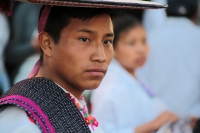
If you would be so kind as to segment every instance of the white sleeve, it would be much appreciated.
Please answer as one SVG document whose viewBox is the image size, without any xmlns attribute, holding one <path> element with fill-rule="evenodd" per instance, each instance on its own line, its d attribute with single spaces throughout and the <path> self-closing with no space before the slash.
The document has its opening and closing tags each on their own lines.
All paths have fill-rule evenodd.
<svg viewBox="0 0 200 133">
<path fill-rule="evenodd" d="M 3 133 L 41 133 L 41 132 L 37 125 L 31 122 L 26 114 L 24 110 L 16 106 L 7 106 L 9 107 L 1 108 L 0 111 L 0 132 Z"/>
</svg>

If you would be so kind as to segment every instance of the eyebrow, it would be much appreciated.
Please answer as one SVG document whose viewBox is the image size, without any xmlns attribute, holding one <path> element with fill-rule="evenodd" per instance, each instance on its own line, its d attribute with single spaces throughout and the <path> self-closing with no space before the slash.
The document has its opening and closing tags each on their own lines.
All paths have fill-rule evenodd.
<svg viewBox="0 0 200 133">
<path fill-rule="evenodd" d="M 80 29 L 82 30 L 78 30 L 78 32 L 85 32 L 91 34 L 95 34 L 95 31 L 94 31 L 87 29 Z"/>
<path fill-rule="evenodd" d="M 104 36 L 109 37 L 114 37 L 114 33 L 108 33 Z"/>
<path fill-rule="evenodd" d="M 95 34 L 97 32 L 87 29 L 81 29 L 77 31 L 79 32 L 83 32 L 91 34 Z M 108 33 L 104 35 L 107 37 L 114 37 L 114 33 Z"/>
</svg>

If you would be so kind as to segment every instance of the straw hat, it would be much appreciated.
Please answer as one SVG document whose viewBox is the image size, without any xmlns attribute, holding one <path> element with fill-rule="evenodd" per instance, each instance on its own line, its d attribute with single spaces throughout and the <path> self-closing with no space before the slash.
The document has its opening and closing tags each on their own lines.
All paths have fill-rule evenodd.
<svg viewBox="0 0 200 133">
<path fill-rule="evenodd" d="M 167 6 L 167 5 L 154 2 L 151 2 L 139 0 L 19 0 L 17 1 L 25 2 L 29 2 L 35 4 L 51 5 L 60 6 L 80 7 L 95 8 L 110 8 L 127 9 L 151 9 L 166 8 Z M 7 12 L 10 14 L 11 14 L 12 4 L 12 0 L 0 0 L 0 11 L 3 12 Z"/>
<path fill-rule="evenodd" d="M 139 0 L 18 0 L 24 2 L 29 2 L 37 4 L 51 5 L 62 6 L 80 7 L 97 8 L 117 8 L 134 9 L 144 9 L 155 8 L 153 9 L 161 8 L 165 8 L 168 6 L 163 4 L 158 3 L 145 1 Z"/>
</svg>

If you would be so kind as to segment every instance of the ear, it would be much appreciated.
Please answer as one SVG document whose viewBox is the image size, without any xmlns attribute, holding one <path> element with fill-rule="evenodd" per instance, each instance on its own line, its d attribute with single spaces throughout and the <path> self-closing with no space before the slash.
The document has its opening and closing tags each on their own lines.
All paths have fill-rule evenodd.
<svg viewBox="0 0 200 133">
<path fill-rule="evenodd" d="M 43 52 L 43 54 L 44 54 L 49 57 L 53 56 L 52 55 L 52 47 L 54 44 L 54 43 L 51 37 L 45 32 L 41 32 L 38 37 L 38 40 L 41 48 Z"/>
</svg>

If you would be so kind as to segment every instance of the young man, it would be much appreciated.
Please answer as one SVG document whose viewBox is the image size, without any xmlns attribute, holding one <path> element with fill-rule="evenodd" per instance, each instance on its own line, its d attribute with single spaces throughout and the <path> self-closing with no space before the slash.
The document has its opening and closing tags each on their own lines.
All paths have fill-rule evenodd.
<svg viewBox="0 0 200 133">
<path fill-rule="evenodd" d="M 111 1 L 92 1 L 88 2 L 78 1 L 74 2 L 70 1 L 56 1 L 50 0 L 46 2 L 38 0 L 29 0 L 32 2 L 42 3 L 43 2 L 52 5 L 82 6 L 91 8 L 72 7 L 44 6 L 41 11 L 38 29 L 40 33 L 38 38 L 40 46 L 42 50 L 41 58 L 37 63 L 30 75 L 29 78 L 20 82 L 15 85 L 7 92 L 3 96 L 0 100 L 0 105 L 2 105 L 0 109 L 0 131 L 4 133 L 33 133 L 47 132 L 56 133 L 101 133 L 103 132 L 99 126 L 97 120 L 88 114 L 87 108 L 84 99 L 81 95 L 83 91 L 97 88 L 105 75 L 109 64 L 112 58 L 113 54 L 112 42 L 114 37 L 112 19 L 113 10 L 108 8 L 128 8 L 145 7 L 152 7 L 154 8 L 165 7 L 164 5 L 148 3 L 149 2 L 125 2 L 121 1 L 122 7 L 119 3 Z"/>
</svg>

